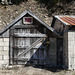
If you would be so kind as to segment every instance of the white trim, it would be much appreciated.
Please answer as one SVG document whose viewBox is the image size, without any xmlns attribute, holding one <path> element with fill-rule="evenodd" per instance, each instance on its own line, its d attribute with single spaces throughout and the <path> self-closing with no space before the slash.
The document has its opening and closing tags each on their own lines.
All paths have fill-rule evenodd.
<svg viewBox="0 0 75 75">
<path fill-rule="evenodd" d="M 33 22 L 33 18 L 31 17 L 23 17 L 23 24 L 32 24 Z M 31 22 L 25 22 L 25 18 L 31 18 Z"/>
</svg>

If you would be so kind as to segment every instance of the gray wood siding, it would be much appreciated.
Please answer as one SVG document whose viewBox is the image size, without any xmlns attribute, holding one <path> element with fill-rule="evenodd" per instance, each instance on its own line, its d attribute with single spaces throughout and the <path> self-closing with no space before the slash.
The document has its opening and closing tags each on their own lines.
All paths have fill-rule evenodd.
<svg viewBox="0 0 75 75">
<path fill-rule="evenodd" d="M 0 37 L 5 38 L 9 38 L 9 30 L 8 30 L 4 32 Z"/>
<path fill-rule="evenodd" d="M 57 19 L 55 19 L 55 22 L 53 27 L 58 33 L 63 34 L 64 29 L 63 31 L 64 28 L 64 25 Z"/>
<path fill-rule="evenodd" d="M 55 39 L 51 39 L 54 40 L 54 43 L 52 43 L 49 45 L 45 42 L 49 40 L 50 41 L 52 41 L 48 39 L 51 37 L 54 37 L 54 34 L 45 27 L 39 23 L 39 22 L 34 19 L 33 18 L 34 22 L 33 20 L 34 23 L 31 25 L 24 25 L 22 22 L 22 20 L 19 20 L 15 25 L 11 27 L 10 31 L 12 30 L 13 33 L 14 34 L 10 33 L 11 36 L 10 37 L 11 42 L 10 40 L 10 48 L 11 46 L 10 50 L 11 54 L 10 52 L 10 59 L 12 63 L 10 64 L 34 64 L 32 65 L 36 64 L 39 65 L 43 65 L 56 66 L 57 65 L 56 62 L 57 64 L 56 60 L 57 62 L 56 58 L 57 60 L 56 55 L 57 57 L 56 52 L 56 41 Z M 51 51 L 52 47 L 53 45 L 53 51 Z M 42 40 L 37 42 L 35 41 L 40 40 L 40 39 Z"/>
<path fill-rule="evenodd" d="M 24 53 L 21 57 L 20 55 L 20 58 L 17 58 L 17 56 L 28 48 L 32 46 L 30 45 L 33 45 L 34 41 L 35 42 L 40 38 L 41 38 L 41 35 L 45 35 L 45 36 L 42 36 L 42 38 L 46 38 L 46 36 L 45 34 L 40 33 L 38 30 L 33 28 L 31 29 L 27 28 L 29 29 L 19 28 L 17 28 L 13 30 L 12 28 L 10 29 L 14 31 L 12 32 L 14 33 L 10 36 L 14 37 L 12 39 L 13 41 L 13 47 L 12 45 L 13 51 L 12 55 L 13 53 L 13 55 L 10 56 L 14 58 L 12 58 L 13 60 L 12 59 L 14 65 L 15 64 L 24 64 L 29 61 L 29 62 L 33 62 L 33 64 L 38 64 L 38 60 L 40 65 L 41 64 L 42 64 L 43 61 L 43 65 L 45 61 L 43 60 L 46 60 L 46 52 L 45 48 L 42 47 L 44 46 L 41 46 L 44 41 L 44 39 L 40 45 L 40 42 L 33 46 L 33 48 L 30 48 L 30 52 L 29 50 L 25 55 Z M 16 35 L 14 36 L 15 32 L 16 34 L 20 34 L 20 36 L 26 36 L 23 34 L 30 34 L 28 35 L 32 34 L 32 36 L 35 35 L 33 34 L 38 35 L 36 37 L 34 36 L 35 37 L 20 37 Z M 15 37 L 16 36 L 18 37 Z M 39 35 L 39 38 L 38 37 Z"/>
<path fill-rule="evenodd" d="M 71 28 L 69 26 L 64 24 L 60 21 L 57 19 L 55 17 L 53 22 L 55 23 L 52 23 L 52 26 L 55 30 L 57 32 L 61 35 L 65 34 L 64 33 L 64 32 L 68 32 L 68 28 L 69 29 Z"/>
</svg>

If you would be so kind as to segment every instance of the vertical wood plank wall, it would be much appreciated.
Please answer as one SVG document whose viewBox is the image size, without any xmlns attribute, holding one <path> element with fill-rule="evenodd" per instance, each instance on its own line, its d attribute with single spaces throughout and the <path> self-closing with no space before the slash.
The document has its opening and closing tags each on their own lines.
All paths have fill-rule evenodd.
<svg viewBox="0 0 75 75">
<path fill-rule="evenodd" d="M 1 36 L 0 37 L 5 37 L 5 36 L 9 38 L 9 64 L 13 65 L 16 64 L 16 65 L 19 64 L 31 64 L 35 65 L 33 64 L 37 65 L 35 64 L 40 65 L 47 65 L 51 67 L 56 67 L 57 65 L 57 47 L 56 43 L 57 45 L 56 41 L 57 41 L 55 37 L 54 39 L 54 34 L 45 27 L 42 25 L 37 21 L 33 18 L 34 22 L 33 20 L 33 24 L 29 25 L 28 26 L 23 24 L 22 19 L 20 20 L 13 26 Z M 28 48 L 30 48 L 32 44 L 38 40 L 38 39 L 42 38 L 42 41 L 41 41 L 30 49 L 30 51 L 29 51 L 25 54 L 24 54 L 19 57 L 17 56 L 20 54 Z M 33 35 L 32 36 L 30 35 L 31 33 Z M 34 36 L 33 36 L 34 34 L 36 35 Z M 37 35 L 38 33 L 38 36 L 35 36 Z M 24 27 L 26 26 L 27 28 Z M 49 42 L 51 43 L 46 43 Z M 28 14 L 27 16 L 29 16 Z"/>
<path fill-rule="evenodd" d="M 11 37 L 10 35 L 10 40 L 13 40 L 11 41 L 10 42 L 10 53 L 11 51 L 10 56 L 10 61 L 11 59 L 10 64 L 30 64 L 28 63 L 34 64 L 38 64 L 39 66 L 39 64 L 43 65 L 47 65 L 46 64 L 50 66 L 56 66 L 57 64 L 56 65 L 57 61 L 56 58 L 57 60 L 56 55 L 57 57 L 56 50 L 56 38 L 53 38 L 49 39 L 50 42 L 51 40 L 51 42 L 48 48 L 47 49 L 47 45 L 43 45 L 47 43 L 45 42 L 43 43 L 40 48 L 36 49 L 37 48 L 32 49 L 27 53 L 25 53 L 27 54 L 22 57 L 27 58 L 29 58 L 29 61 L 25 62 L 26 61 L 19 61 L 21 60 L 17 61 L 13 60 L 17 58 L 15 57 L 21 52 L 25 50 L 26 49 L 23 49 L 23 47 L 26 48 L 25 47 L 29 46 L 33 43 L 38 39 L 40 39 L 36 37 L 34 38 L 27 38 L 21 37 L 23 38 L 17 37 L 12 37 L 15 35 L 12 36 L 11 34 L 13 33 L 14 34 L 15 33 L 24 34 L 22 33 L 27 34 L 46 34 L 47 36 L 46 29 L 42 24 L 40 28 L 40 23 L 38 23 L 35 19 L 33 26 L 36 26 L 37 24 L 37 28 L 30 28 L 32 29 L 28 28 L 29 29 L 21 28 L 16 28 L 14 27 L 19 25 L 20 27 L 20 25 L 24 26 L 26 25 L 23 25 L 22 20 L 21 20 L 17 22 L 10 30 L 11 33 L 10 33 Z M 50 33 L 49 31 L 48 33 Z M 50 38 L 50 36 L 48 37 Z M 52 51 L 51 49 L 52 47 Z"/>
</svg>

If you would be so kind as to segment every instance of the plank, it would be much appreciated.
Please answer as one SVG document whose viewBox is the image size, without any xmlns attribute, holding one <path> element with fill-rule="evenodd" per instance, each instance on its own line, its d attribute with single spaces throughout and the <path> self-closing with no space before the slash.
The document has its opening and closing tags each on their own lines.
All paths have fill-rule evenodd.
<svg viewBox="0 0 75 75">
<path fill-rule="evenodd" d="M 20 53 L 17 57 L 18 57 L 25 54 L 29 51 L 36 45 L 43 40 L 45 39 L 43 38 L 39 38 L 41 39 L 36 40 L 33 44 L 24 51 Z"/>
<path fill-rule="evenodd" d="M 16 49 L 20 48 L 18 49 L 24 49 L 28 47 L 29 46 L 20 46 L 14 45 L 16 46 L 12 46 L 12 48 Z"/>
<path fill-rule="evenodd" d="M 35 28 L 39 26 L 37 25 L 17 25 L 13 27 L 15 28 L 19 28 L 22 29 L 20 28 L 24 29 Z"/>
<path fill-rule="evenodd" d="M 10 59 L 9 57 L 10 64 L 13 64 L 13 59 L 10 58 L 13 58 L 13 48 L 12 50 L 13 42 L 13 37 L 11 35 L 9 39 L 11 40 L 10 43 L 10 48 L 9 46 L 10 50 L 9 55 Z M 13 30 L 9 30 L 11 31 L 8 33 L 12 34 L 11 33 L 13 34 Z"/>
<path fill-rule="evenodd" d="M 23 61 L 28 61 L 28 58 L 14 58 L 14 60 Z"/>
<path fill-rule="evenodd" d="M 21 33 L 17 34 L 19 33 L 14 33 L 14 37 L 47 37 L 46 34 L 33 34 L 27 33 L 25 34 L 23 33 L 19 34 Z"/>
<path fill-rule="evenodd" d="M 13 58 L 16 60 L 28 60 L 28 58 L 22 58 L 24 57 L 20 58 Z M 35 59 L 35 58 L 31 60 L 46 60 L 43 58 L 39 58 Z"/>
</svg>

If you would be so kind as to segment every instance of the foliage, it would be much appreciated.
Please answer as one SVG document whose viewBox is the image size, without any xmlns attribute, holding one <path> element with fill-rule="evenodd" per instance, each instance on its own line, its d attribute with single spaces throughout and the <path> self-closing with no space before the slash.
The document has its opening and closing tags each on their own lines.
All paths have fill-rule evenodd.
<svg viewBox="0 0 75 75">
<path fill-rule="evenodd" d="M 59 2 L 66 3 L 68 3 L 72 1 L 73 0 L 37 0 L 38 2 L 43 3 L 49 6 L 53 5 Z"/>
<path fill-rule="evenodd" d="M 56 5 L 56 4 L 61 2 L 61 3 L 65 4 L 70 2 L 74 0 L 35 0 L 38 1 L 40 3 L 45 5 L 45 7 L 46 5 L 48 10 Z"/>
<path fill-rule="evenodd" d="M 29 1 L 27 0 L 2 0 L 4 1 L 0 0 L 1 3 L 5 5 L 6 4 L 17 4 L 17 5 L 21 3 L 22 2 Z"/>
<path fill-rule="evenodd" d="M 37 0 L 37 1 L 45 3 L 50 3 L 51 2 L 56 3 L 60 1 L 63 2 L 68 2 L 66 3 L 73 1 L 71 0 Z"/>
</svg>

